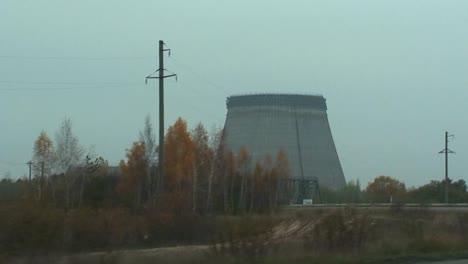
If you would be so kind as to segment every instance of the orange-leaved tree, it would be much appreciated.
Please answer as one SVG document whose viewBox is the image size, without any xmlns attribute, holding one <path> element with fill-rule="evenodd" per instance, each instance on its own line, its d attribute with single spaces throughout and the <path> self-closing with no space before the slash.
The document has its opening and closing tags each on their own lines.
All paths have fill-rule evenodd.
<svg viewBox="0 0 468 264">
<path fill-rule="evenodd" d="M 245 210 L 246 202 L 246 193 L 247 183 L 249 179 L 248 174 L 250 174 L 250 166 L 251 158 L 247 147 L 242 146 L 239 151 L 237 159 L 238 168 L 238 172 L 240 179 L 240 183 L 239 198 L 237 207 L 241 213 Z M 231 189 L 231 197 L 234 197 L 235 193 L 234 189 L 236 182 L 234 177 L 233 179 Z"/>
<path fill-rule="evenodd" d="M 194 175 L 195 145 L 188 131 L 186 121 L 179 117 L 174 124 L 168 128 L 164 148 L 165 154 L 164 159 L 165 163 L 166 177 L 165 181 L 168 200 L 166 206 L 170 206 L 171 209 L 183 210 L 188 209 L 193 209 L 193 193 Z"/>
<path fill-rule="evenodd" d="M 366 191 L 369 199 L 373 202 L 388 203 L 388 202 L 401 201 L 402 197 L 406 192 L 405 184 L 395 179 L 388 176 L 380 176 L 375 178 L 373 182 L 368 184 Z"/>
<path fill-rule="evenodd" d="M 280 149 L 280 150 L 277 155 L 276 160 L 276 167 L 280 176 L 281 177 L 285 178 L 289 178 L 291 173 L 290 170 L 289 163 L 286 152 L 285 153 L 284 149 Z"/>
<path fill-rule="evenodd" d="M 285 202 L 289 202 L 289 199 L 287 195 L 291 190 L 290 191 L 287 187 L 282 189 L 281 190 L 281 186 L 289 186 L 289 184 L 281 184 L 283 183 L 287 183 L 287 179 L 291 178 L 291 173 L 289 165 L 289 161 L 286 152 L 282 149 L 281 148 L 277 155 L 276 160 L 276 166 L 277 176 L 275 184 L 276 184 L 275 200 L 278 205 L 281 201 Z"/>
<path fill-rule="evenodd" d="M 260 175 L 260 179 L 257 180 L 257 187 L 258 185 L 257 191 L 261 198 L 258 205 L 258 210 L 262 212 L 266 212 L 274 207 L 273 203 L 274 197 L 276 190 L 276 180 L 278 179 L 278 175 L 277 170 L 273 163 L 271 155 L 265 154 L 263 162 L 263 174 Z"/>
<path fill-rule="evenodd" d="M 48 180 L 46 180 L 52 173 L 52 167 L 55 160 L 55 151 L 54 146 L 52 141 L 44 131 L 41 131 L 40 135 L 34 143 L 33 150 L 34 174 L 39 180 L 37 195 L 37 199 L 41 200 L 44 192 L 44 188 Z"/>
<path fill-rule="evenodd" d="M 135 206 L 140 206 L 143 198 L 142 195 L 144 183 L 146 176 L 147 161 L 146 156 L 145 145 L 141 142 L 135 142 L 130 150 L 127 150 L 127 161 L 121 160 L 119 165 L 122 172 L 122 176 L 117 186 L 117 191 L 124 199 L 129 200 L 133 199 Z"/>
<path fill-rule="evenodd" d="M 208 208 L 207 203 L 208 195 L 210 188 L 210 180 L 214 171 L 214 152 L 212 148 L 210 148 L 210 139 L 207 131 L 200 122 L 190 133 L 193 141 L 195 154 L 193 161 L 193 174 L 192 197 L 192 208 L 194 212 L 205 212 Z"/>
<path fill-rule="evenodd" d="M 37 176 L 44 174 L 46 176 L 50 176 L 55 157 L 55 151 L 53 142 L 45 132 L 41 131 L 40 135 L 34 143 L 33 149 L 34 173 Z"/>
</svg>

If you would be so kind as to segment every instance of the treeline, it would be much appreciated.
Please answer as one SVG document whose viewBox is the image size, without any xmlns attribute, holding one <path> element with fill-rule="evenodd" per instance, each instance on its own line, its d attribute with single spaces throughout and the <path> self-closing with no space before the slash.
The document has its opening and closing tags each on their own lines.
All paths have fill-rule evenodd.
<svg viewBox="0 0 468 264">
<path fill-rule="evenodd" d="M 141 140 L 135 143 L 127 152 L 127 159 L 121 161 L 119 166 L 122 173 L 117 184 L 116 189 L 121 204 L 132 208 L 151 207 L 172 211 L 179 214 L 183 212 L 191 212 L 196 214 L 217 213 L 235 214 L 240 213 L 256 213 L 274 210 L 278 205 L 280 196 L 279 189 L 280 179 L 289 177 L 289 166 L 285 151 L 279 151 L 274 159 L 266 155 L 264 161 L 256 162 L 252 168 L 253 161 L 248 149 L 242 146 L 237 153 L 222 148 L 222 131 L 218 130 L 209 135 L 203 125 L 199 124 L 192 130 L 188 130 L 186 122 L 180 118 L 169 128 L 165 138 L 164 153 L 164 166 L 165 174 L 164 178 L 160 177 L 156 158 L 157 150 L 151 142 L 152 137 L 149 121 L 146 122 L 145 129 L 141 136 Z"/>
<path fill-rule="evenodd" d="M 323 203 L 401 203 L 417 203 L 421 204 L 440 203 L 445 203 L 445 188 L 446 184 L 445 180 L 441 181 L 434 180 L 427 184 L 417 187 L 406 188 L 405 184 L 389 176 L 379 176 L 374 179 L 373 182 L 369 183 L 366 188 L 361 188 L 360 181 L 349 181 L 346 186 L 338 190 L 332 190 L 322 187 L 320 190 L 320 196 L 317 194 L 315 198 Z M 468 203 L 468 195 L 466 182 L 462 179 L 456 181 L 448 180 L 448 197 L 450 203 Z"/>
<path fill-rule="evenodd" d="M 110 166 L 106 160 L 81 146 L 78 139 L 73 132 L 71 119 L 65 119 L 56 133 L 54 142 L 43 130 L 33 145 L 32 170 L 32 178 L 25 177 L 15 181 L 4 181 L 4 184 L 14 186 L 0 193 L 2 199 L 28 200 L 37 204 L 68 210 L 78 209 L 83 207 L 100 208 L 110 208 L 123 207 L 135 210 L 154 210 L 174 214 L 190 213 L 203 215 L 216 213 L 235 214 L 272 212 L 284 198 L 280 190 L 281 181 L 289 177 L 289 167 L 286 153 L 281 150 L 273 156 L 266 155 L 262 161 L 254 161 L 247 147 L 241 147 L 236 153 L 222 147 L 223 131 L 215 128 L 210 134 L 201 123 L 190 130 L 184 120 L 180 118 L 166 131 L 164 149 L 164 178 L 159 175 L 158 147 L 149 117 L 147 117 L 139 138 L 127 151 L 126 156 L 117 167 Z"/>
</svg>

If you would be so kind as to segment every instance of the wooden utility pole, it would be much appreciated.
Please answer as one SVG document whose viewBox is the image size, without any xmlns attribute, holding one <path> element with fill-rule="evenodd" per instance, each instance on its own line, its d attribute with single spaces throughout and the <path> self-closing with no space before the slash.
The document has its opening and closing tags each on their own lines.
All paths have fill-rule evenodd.
<svg viewBox="0 0 468 264">
<path fill-rule="evenodd" d="M 443 153 L 445 154 L 445 183 L 444 200 L 447 205 L 449 203 L 449 199 L 448 195 L 449 191 L 449 186 L 448 167 L 448 154 L 456 153 L 448 148 L 448 143 L 449 137 L 454 137 L 454 135 L 449 134 L 446 130 L 445 135 L 445 148 L 441 151 L 439 152 L 440 154 Z"/>
<path fill-rule="evenodd" d="M 29 161 L 26 163 L 29 167 L 29 183 L 31 183 L 32 166 L 34 163 L 31 161 Z"/>
<path fill-rule="evenodd" d="M 42 197 L 43 190 L 44 188 L 43 184 L 44 178 L 44 163 L 45 165 L 44 161 L 39 162 L 41 165 L 41 175 L 40 179 L 39 196 L 39 201 L 41 201 Z"/>
<path fill-rule="evenodd" d="M 160 180 L 159 185 L 159 190 L 162 191 L 164 190 L 165 179 L 164 170 L 164 132 L 165 134 L 164 125 L 164 79 L 170 77 L 178 76 L 175 74 L 164 75 L 164 52 L 167 51 L 170 56 L 170 49 L 164 49 L 165 44 L 161 39 L 159 42 L 159 69 L 155 72 L 159 72 L 159 77 L 154 77 L 150 75 L 146 77 L 146 83 L 148 79 L 159 79 L 159 148 L 158 155 L 159 177 Z"/>
</svg>

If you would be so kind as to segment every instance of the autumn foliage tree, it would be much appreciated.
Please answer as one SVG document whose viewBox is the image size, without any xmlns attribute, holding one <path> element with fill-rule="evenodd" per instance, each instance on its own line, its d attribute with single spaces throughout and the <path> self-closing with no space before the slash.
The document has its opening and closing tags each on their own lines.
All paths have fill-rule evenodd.
<svg viewBox="0 0 468 264">
<path fill-rule="evenodd" d="M 282 185 L 287 185 L 287 180 L 290 176 L 289 163 L 285 151 L 280 149 L 274 161 L 269 154 L 266 154 L 263 161 L 256 164 L 251 181 L 250 203 L 249 208 L 249 212 L 271 212 L 277 207 L 281 199 L 280 195 L 287 190 L 281 188 Z"/>
<path fill-rule="evenodd" d="M 283 185 L 282 183 L 282 179 L 285 180 L 289 179 L 291 176 L 291 172 L 288 159 L 287 154 L 284 150 L 285 149 L 280 149 L 276 157 L 276 168 L 278 176 L 278 177 L 274 183 L 276 186 L 275 199 L 276 203 L 279 203 L 283 201 L 288 201 L 289 199 L 290 198 L 285 195 L 291 191 L 286 188 L 280 188 L 283 186 L 287 186 L 283 180 Z"/>
<path fill-rule="evenodd" d="M 210 179 L 213 173 L 214 150 L 210 146 L 210 139 L 207 131 L 201 123 L 200 123 L 190 132 L 194 147 L 193 172 L 192 205 L 193 212 L 206 212 L 208 209 L 208 200 L 210 185 Z"/>
<path fill-rule="evenodd" d="M 433 180 L 429 183 L 421 186 L 417 188 L 411 188 L 409 191 L 408 189 L 407 198 L 409 202 L 418 203 L 445 203 L 445 180 L 439 181 Z M 462 179 L 453 182 L 450 178 L 448 181 L 449 185 L 449 202 L 454 203 L 464 203 L 468 202 L 468 198 L 467 187 L 466 182 Z"/>
<path fill-rule="evenodd" d="M 142 202 L 143 197 L 142 197 L 144 182 L 146 178 L 146 173 L 147 163 L 145 147 L 143 143 L 139 142 L 135 142 L 130 150 L 127 150 L 127 161 L 121 160 L 119 166 L 122 173 L 122 176 L 117 186 L 117 191 L 124 201 L 132 203 L 136 206 L 140 206 Z"/>
<path fill-rule="evenodd" d="M 371 202 L 377 202 L 384 203 L 393 202 L 401 200 L 403 195 L 406 193 L 406 189 L 405 184 L 395 179 L 388 176 L 380 176 L 375 178 L 373 182 L 368 184 L 366 191 L 368 198 Z"/>
<path fill-rule="evenodd" d="M 174 125 L 170 126 L 167 133 L 164 148 L 165 153 L 164 160 L 165 169 L 166 173 L 165 186 L 167 201 L 167 205 L 179 210 L 193 210 L 194 206 L 193 198 L 194 194 L 194 190 L 193 186 L 196 181 L 196 172 L 194 171 L 195 157 L 195 145 L 187 128 L 187 124 L 182 118 L 178 118 Z"/>
<path fill-rule="evenodd" d="M 34 174 L 39 176 L 39 175 L 43 174 L 46 176 L 50 175 L 52 171 L 52 166 L 54 162 L 55 154 L 55 150 L 53 142 L 45 132 L 42 130 L 39 136 L 34 143 L 33 150 Z"/>
<path fill-rule="evenodd" d="M 273 210 L 280 203 L 281 181 L 289 176 L 289 166 L 285 151 L 279 151 L 275 160 L 267 153 L 262 160 L 254 160 L 247 147 L 243 146 L 236 152 L 223 148 L 222 140 L 222 131 L 218 130 L 210 136 L 202 124 L 198 124 L 194 129 L 189 130 L 186 121 L 179 117 L 174 124 L 168 128 L 164 143 L 165 159 L 162 164 L 165 168 L 163 192 L 159 195 L 155 196 L 153 192 L 154 180 L 149 171 L 149 167 L 154 155 L 154 140 L 150 122 L 147 117 L 145 131 L 140 134 L 140 141 L 134 143 L 126 154 L 126 160 L 122 160 L 119 166 L 121 174 L 116 185 L 115 190 L 123 204 L 136 208 L 148 205 L 144 208 L 152 208 L 159 212 L 165 212 L 171 215 L 180 215 L 188 213 L 200 214 L 219 212 L 237 214 L 267 212 Z M 92 177 L 92 173 L 84 175 L 84 166 L 80 173 L 82 180 L 79 187 L 78 206 L 84 202 L 88 181 L 98 181 Z M 148 144 L 152 151 L 146 148 Z"/>
<path fill-rule="evenodd" d="M 221 172 L 217 183 L 219 187 L 217 197 L 223 201 L 222 206 L 222 210 L 226 213 L 238 214 L 253 213 L 270 212 L 275 209 L 280 202 L 281 198 L 282 186 L 281 181 L 286 179 L 290 176 L 289 166 L 286 154 L 283 150 L 279 151 L 275 160 L 267 153 L 262 160 L 255 162 L 246 147 L 241 147 L 238 153 L 234 153 L 230 151 L 224 152 Z"/>
<path fill-rule="evenodd" d="M 52 168 L 55 158 L 55 151 L 53 142 L 46 133 L 42 131 L 37 139 L 34 143 L 33 150 L 33 161 L 34 167 L 33 167 L 37 182 L 37 192 L 36 196 L 38 200 L 41 200 L 45 191 L 45 188 L 47 185 L 49 177 L 52 173 Z"/>
</svg>

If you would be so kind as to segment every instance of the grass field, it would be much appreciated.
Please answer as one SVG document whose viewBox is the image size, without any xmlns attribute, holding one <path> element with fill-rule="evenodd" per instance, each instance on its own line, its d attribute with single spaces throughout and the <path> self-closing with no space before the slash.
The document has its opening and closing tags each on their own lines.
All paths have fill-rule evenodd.
<svg viewBox="0 0 468 264">
<path fill-rule="evenodd" d="M 343 208 L 285 211 L 269 216 L 242 216 L 220 217 L 219 222 L 223 223 L 218 229 L 216 236 L 210 244 L 195 246 L 174 246 L 154 249 L 126 250 L 78 254 L 63 256 L 58 255 L 26 258 L 4 259 L 10 263 L 117 263 L 121 264 L 132 263 L 284 263 L 292 264 L 313 263 L 414 263 L 418 261 L 468 258 L 468 213 L 455 211 L 434 211 L 424 207 L 407 210 L 397 206 L 385 210 L 368 208 Z"/>
</svg>

